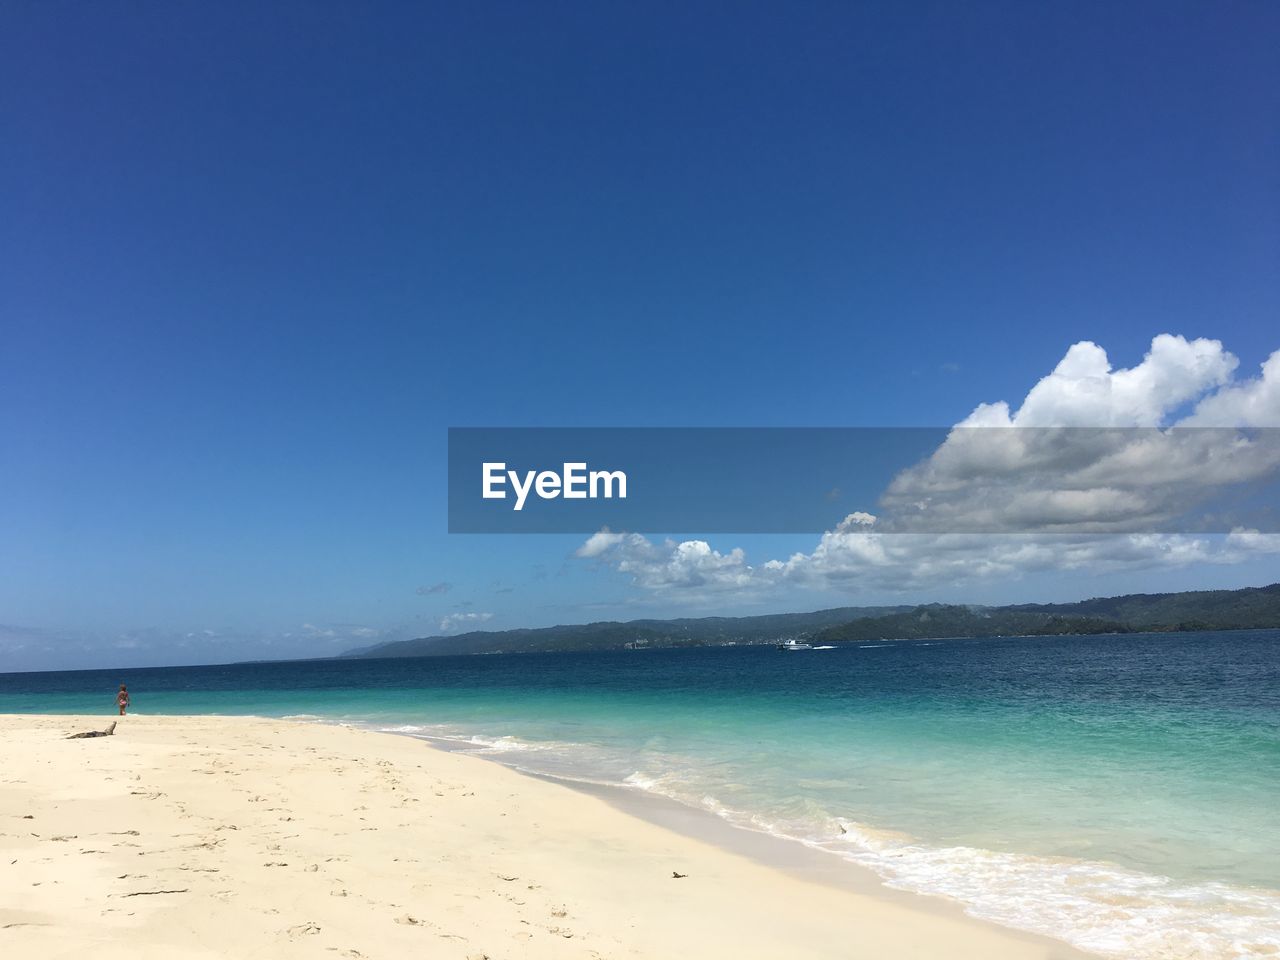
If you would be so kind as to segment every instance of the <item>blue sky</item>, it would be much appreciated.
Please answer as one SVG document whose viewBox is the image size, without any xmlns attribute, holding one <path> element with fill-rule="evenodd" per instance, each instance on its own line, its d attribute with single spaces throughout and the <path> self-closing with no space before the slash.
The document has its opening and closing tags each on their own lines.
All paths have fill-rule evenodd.
<svg viewBox="0 0 1280 960">
<path fill-rule="evenodd" d="M 1280 580 L 1270 555 L 1240 563 L 1053 573 L 891 590 L 886 584 L 702 597 L 644 590 L 617 569 L 575 557 L 581 537 L 448 537 L 444 487 L 446 427 L 472 425 L 952 425 L 985 401 L 1019 402 L 1081 340 L 1101 344 L 1117 369 L 1137 366 L 1159 333 L 1220 340 L 1249 378 L 1275 349 L 1280 289 L 1280 9 L 1271 3 L 679 4 L 44 4 L 8 5 L 0 16 L 0 359 L 0 621 L 8 632 L 0 668 L 213 660 L 330 651 L 363 639 L 432 633 L 451 615 L 495 627 L 630 616 L 804 608 L 894 599 L 1054 600 L 1117 591 Z M 711 547 L 765 560 L 813 548 L 814 537 L 713 538 Z"/>
</svg>

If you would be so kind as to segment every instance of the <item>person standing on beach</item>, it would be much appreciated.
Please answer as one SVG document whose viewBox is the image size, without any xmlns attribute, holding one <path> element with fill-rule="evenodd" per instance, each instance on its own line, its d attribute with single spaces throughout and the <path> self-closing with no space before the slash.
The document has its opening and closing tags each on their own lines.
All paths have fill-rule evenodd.
<svg viewBox="0 0 1280 960">
<path fill-rule="evenodd" d="M 121 684 L 117 697 L 117 702 L 119 709 L 119 715 L 124 716 L 129 705 L 130 698 L 125 684 Z"/>
</svg>

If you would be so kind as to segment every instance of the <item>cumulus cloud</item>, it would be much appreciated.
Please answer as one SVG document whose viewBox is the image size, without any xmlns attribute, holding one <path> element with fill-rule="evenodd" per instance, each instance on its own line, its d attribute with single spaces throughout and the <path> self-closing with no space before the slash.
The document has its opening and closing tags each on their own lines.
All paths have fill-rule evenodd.
<svg viewBox="0 0 1280 960">
<path fill-rule="evenodd" d="M 1136 367 L 1115 370 L 1104 348 L 1087 340 L 1072 345 L 1054 370 L 1031 389 L 1015 413 L 1005 401 L 981 404 L 958 426 L 1081 427 L 1153 427 L 1162 425 L 1172 410 L 1229 381 L 1239 362 L 1218 340 L 1200 339 L 1189 341 L 1181 336 L 1162 334 L 1153 339 L 1149 352 Z"/>
<path fill-rule="evenodd" d="M 1280 554 L 1280 536 L 1238 527 L 1227 536 L 1223 553 L 1230 562 L 1235 562 L 1255 556 Z"/>
<path fill-rule="evenodd" d="M 754 566 L 747 563 L 740 548 L 721 555 L 703 541 L 653 543 L 640 536 L 598 557 L 629 578 L 634 585 L 656 593 L 698 600 L 719 595 L 760 595 L 785 586 L 852 591 L 857 589 L 904 590 L 970 583 L 995 578 L 1009 579 L 1035 572 L 1083 570 L 1101 573 L 1131 569 L 1176 568 L 1198 563 L 1230 563 L 1268 551 L 1280 553 L 1280 537 L 1243 531 L 1225 538 L 1161 534 L 1098 535 L 1012 534 L 886 534 L 842 525 L 822 535 L 815 549 Z"/>
<path fill-rule="evenodd" d="M 925 532 L 1140 532 L 1196 529 L 1194 511 L 1225 497 L 1228 502 L 1248 484 L 1273 479 L 1280 468 L 1280 430 L 1245 432 L 1228 429 L 1080 428 L 985 429 L 955 428 L 931 457 L 895 476 L 879 503 L 886 518 L 880 529 Z"/>
<path fill-rule="evenodd" d="M 614 533 L 605 528 L 589 537 L 575 552 L 575 556 L 586 559 L 594 558 L 611 551 L 619 545 L 630 540 L 643 542 L 644 538 L 633 535 Z"/>
<path fill-rule="evenodd" d="M 1276 350 L 1262 365 L 1260 375 L 1240 383 L 1231 384 L 1202 399 L 1197 405 L 1193 413 L 1182 421 L 1183 426 L 1210 427 L 1251 427 L 1260 428 L 1280 426 L 1280 350 Z"/>
<path fill-rule="evenodd" d="M 1016 409 L 1005 401 L 981 404 L 957 425 L 932 455 L 896 476 L 880 500 L 881 515 L 851 513 L 821 537 L 812 551 L 751 566 L 740 548 L 721 553 L 702 540 L 653 542 L 641 535 L 600 531 L 578 548 L 577 556 L 609 565 L 646 590 L 688 596 L 766 591 L 784 585 L 907 589 L 1051 570 L 1116 570 L 1235 562 L 1280 550 L 1279 536 L 1240 526 L 1223 538 L 1169 531 L 1220 489 L 1273 477 L 1280 467 L 1280 432 L 1247 428 L 1280 427 L 1280 351 L 1269 357 L 1257 379 L 1233 380 L 1239 362 L 1219 341 L 1162 334 L 1136 367 L 1115 369 L 1102 347 L 1088 341 L 1073 345 L 1053 371 L 1034 385 Z"/>
<path fill-rule="evenodd" d="M 1008 534 L 886 534 L 870 532 L 850 533 L 837 530 L 824 534 L 812 553 L 798 553 L 784 561 L 771 561 L 764 566 L 778 580 L 810 587 L 855 586 L 888 589 L 924 588 L 940 584 L 960 584 L 995 578 L 1014 578 L 1021 575 L 1052 570 L 1088 570 L 1100 573 L 1136 568 L 1177 567 L 1216 559 L 1215 538 L 1154 534 L 1104 535 Z"/>
<path fill-rule="evenodd" d="M 440 620 L 438 628 L 441 633 L 448 633 L 462 625 L 474 625 L 492 620 L 494 614 L 486 612 L 461 612 L 447 615 Z"/>
<path fill-rule="evenodd" d="M 668 541 L 657 545 L 641 535 L 595 534 L 577 552 L 577 556 L 603 560 L 623 574 L 630 575 L 636 585 L 655 590 L 694 587 L 714 592 L 751 587 L 756 579 L 756 572 L 745 561 L 744 551 L 737 547 L 726 554 L 715 551 L 705 540 Z"/>
<path fill-rule="evenodd" d="M 981 404 L 952 430 L 938 449 L 926 460 L 898 474 L 879 504 L 885 516 L 880 529 L 925 532 L 1144 532 L 1185 526 L 1189 512 L 1227 489 L 1271 477 L 1280 469 L 1280 430 L 1241 432 L 1240 427 L 1279 426 L 1280 360 L 1273 354 L 1259 380 L 1236 385 L 1230 379 L 1239 362 L 1219 341 L 1159 335 L 1139 365 L 1114 370 L 1104 349 L 1089 341 L 1073 345 L 1055 369 L 1035 385 L 1015 411 L 1005 401 Z"/>
</svg>

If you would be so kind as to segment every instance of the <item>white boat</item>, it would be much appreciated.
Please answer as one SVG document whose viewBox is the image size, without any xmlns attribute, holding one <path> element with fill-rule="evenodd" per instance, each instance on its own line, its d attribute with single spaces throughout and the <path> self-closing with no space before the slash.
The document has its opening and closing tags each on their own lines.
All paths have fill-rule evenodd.
<svg viewBox="0 0 1280 960">
<path fill-rule="evenodd" d="M 777 649 L 793 651 L 796 650 L 809 650 L 813 649 L 809 643 L 792 638 L 782 642 L 777 645 Z"/>
</svg>

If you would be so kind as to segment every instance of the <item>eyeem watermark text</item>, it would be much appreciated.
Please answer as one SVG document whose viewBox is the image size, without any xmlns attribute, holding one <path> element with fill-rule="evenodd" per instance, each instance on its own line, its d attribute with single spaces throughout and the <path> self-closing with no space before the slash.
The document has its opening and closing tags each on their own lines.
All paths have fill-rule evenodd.
<svg viewBox="0 0 1280 960">
<path fill-rule="evenodd" d="M 516 470 L 508 470 L 505 462 L 484 462 L 482 466 L 483 487 L 482 492 L 483 499 L 506 499 L 508 495 L 506 487 L 509 482 L 515 497 L 513 509 L 521 512 L 531 491 L 544 500 L 557 498 L 572 499 L 627 498 L 627 480 L 625 472 L 618 470 L 588 470 L 586 462 L 564 462 L 562 472 L 551 470 L 520 472 Z"/>
</svg>

